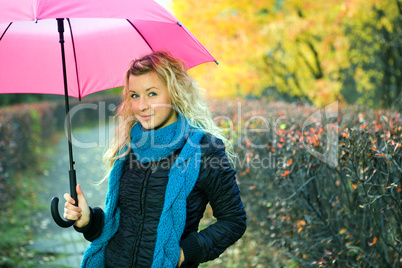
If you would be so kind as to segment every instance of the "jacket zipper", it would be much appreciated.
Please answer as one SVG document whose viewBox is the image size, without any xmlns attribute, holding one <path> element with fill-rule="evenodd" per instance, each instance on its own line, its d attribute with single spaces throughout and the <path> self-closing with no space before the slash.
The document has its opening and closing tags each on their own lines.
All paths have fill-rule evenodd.
<svg viewBox="0 0 402 268">
<path fill-rule="evenodd" d="M 141 220 L 141 224 L 139 230 L 139 234 L 141 234 L 143 230 L 144 222 L 145 219 L 144 214 L 144 202 L 146 191 L 146 189 L 150 175 L 151 167 L 155 165 L 152 162 L 151 165 L 147 168 L 146 173 L 145 179 L 143 181 L 140 194 L 140 208 Z M 140 236 L 142 235 L 138 235 L 135 244 L 133 251 L 133 255 L 131 267 L 132 268 L 136 267 L 134 265 L 137 261 L 137 257 L 138 249 L 140 241 Z"/>
</svg>

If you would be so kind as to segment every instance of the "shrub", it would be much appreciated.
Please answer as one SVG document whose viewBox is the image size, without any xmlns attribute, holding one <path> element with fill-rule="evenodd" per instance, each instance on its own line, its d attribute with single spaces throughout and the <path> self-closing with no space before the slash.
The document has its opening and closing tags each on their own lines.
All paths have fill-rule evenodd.
<svg viewBox="0 0 402 268">
<path fill-rule="evenodd" d="M 258 232 L 252 239 L 257 239 L 261 245 L 285 250 L 287 256 L 295 260 L 303 267 L 329 266 L 342 267 L 371 267 L 380 266 L 395 267 L 401 264 L 402 211 L 401 202 L 402 170 L 401 144 L 402 132 L 400 113 L 385 110 L 375 111 L 353 106 L 340 106 L 334 119 L 319 117 L 320 120 L 304 127 L 307 117 L 315 113 L 315 107 L 278 103 L 266 103 L 262 101 L 240 102 L 241 110 L 237 109 L 239 103 L 212 104 L 220 109 L 217 115 L 224 115 L 234 120 L 219 119 L 218 123 L 224 128 L 231 125 L 235 133 L 230 138 L 234 141 L 238 159 L 236 163 L 238 178 L 249 219 L 247 232 Z M 333 165 L 327 164 L 311 154 L 311 150 L 322 154 L 330 152 L 336 160 Z M 328 138 L 337 133 L 335 139 Z"/>
<path fill-rule="evenodd" d="M 65 121 L 65 108 L 64 101 L 57 102 L 47 102 L 27 104 L 22 104 L 6 107 L 0 109 L 0 211 L 3 210 L 7 200 L 12 199 L 16 190 L 13 181 L 15 174 L 29 168 L 35 168 L 40 162 L 44 160 L 43 149 L 51 144 L 57 133 L 61 133 L 64 129 Z M 91 106 L 99 109 L 86 109 L 72 118 L 72 126 L 86 126 L 90 124 L 94 124 L 99 118 L 100 114 L 107 118 L 111 114 L 111 110 L 107 108 L 110 105 L 115 106 L 120 97 L 110 96 L 101 96 L 94 98 L 87 97 L 80 102 L 76 100 L 72 101 L 70 105 L 71 109 L 81 104 L 94 104 Z M 103 112 L 99 108 L 101 103 L 106 108 Z"/>
</svg>

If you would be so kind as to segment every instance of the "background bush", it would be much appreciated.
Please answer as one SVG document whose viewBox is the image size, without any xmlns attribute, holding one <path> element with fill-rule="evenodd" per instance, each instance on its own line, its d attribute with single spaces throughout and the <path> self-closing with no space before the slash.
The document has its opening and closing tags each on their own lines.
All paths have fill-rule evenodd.
<svg viewBox="0 0 402 268">
<path fill-rule="evenodd" d="M 216 115 L 225 115 L 233 121 L 221 117 L 217 121 L 222 127 L 227 129 L 227 133 L 234 143 L 238 158 L 236 165 L 240 187 L 248 215 L 248 227 L 246 235 L 240 245 L 247 247 L 252 239 L 257 246 L 257 251 L 244 254 L 242 263 L 253 264 L 253 254 L 261 254 L 257 264 L 279 267 L 290 265 L 282 262 L 284 255 L 302 267 L 399 267 L 402 263 L 402 231 L 401 227 L 402 217 L 401 197 L 402 173 L 402 161 L 401 152 L 402 128 L 400 114 L 389 110 L 372 110 L 361 107 L 340 105 L 335 118 L 314 122 L 303 127 L 309 115 L 314 114 L 318 109 L 311 106 L 258 101 L 213 103 Z M 335 167 L 326 163 L 309 153 L 305 147 L 309 147 L 315 151 L 323 153 L 330 151 L 335 144 Z M 331 132 L 337 134 L 335 143 L 326 139 Z M 262 254 L 258 251 L 272 252 L 273 248 L 275 253 Z M 230 133 L 229 129 L 234 129 L 234 135 Z"/>
<path fill-rule="evenodd" d="M 43 149 L 52 144 L 52 142 L 60 133 L 64 133 L 65 115 L 66 111 L 64 101 L 46 102 L 27 104 L 22 104 L 6 107 L 0 109 L 0 210 L 2 210 L 6 204 L 6 200 L 12 199 L 15 194 L 16 189 L 13 181 L 15 174 L 28 168 L 35 169 L 40 162 L 44 161 Z M 83 111 L 77 112 L 72 118 L 72 129 L 85 126 L 99 122 L 99 117 L 102 113 L 105 118 L 111 115 L 112 110 L 117 104 L 119 97 L 113 96 L 101 96 L 94 98 L 85 98 L 79 103 L 77 99 L 70 102 L 71 110 L 78 105 L 89 104 L 93 104 L 97 109 L 88 108 Z M 105 107 L 105 109 L 100 109 L 100 107 Z"/>
</svg>

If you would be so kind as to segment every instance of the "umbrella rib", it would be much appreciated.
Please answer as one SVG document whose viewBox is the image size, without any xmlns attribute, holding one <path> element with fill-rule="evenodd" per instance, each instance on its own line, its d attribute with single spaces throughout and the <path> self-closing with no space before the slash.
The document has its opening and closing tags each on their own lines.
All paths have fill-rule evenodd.
<svg viewBox="0 0 402 268">
<path fill-rule="evenodd" d="M 72 29 L 71 25 L 70 20 L 71 19 L 67 18 L 68 26 L 69 24 L 71 38 L 72 42 L 72 46 L 73 50 L 74 59 L 76 74 L 78 90 L 79 101 L 81 101 L 81 90 L 79 80 L 78 67 L 76 55 L 75 44 Z"/>
<path fill-rule="evenodd" d="M 8 26 L 3 33 L 0 38 L 0 42 L 1 41 L 3 37 L 13 22 L 10 22 Z"/>
<path fill-rule="evenodd" d="M 138 33 L 142 38 L 144 41 L 148 46 L 151 50 L 152 51 L 154 51 L 150 44 L 148 42 L 144 37 L 142 34 L 132 22 L 128 19 L 127 20 L 131 25 Z"/>
<path fill-rule="evenodd" d="M 215 59 L 215 63 L 218 65 L 219 65 L 218 61 L 214 58 L 204 46 L 196 39 L 192 37 L 186 29 L 187 28 L 184 28 L 182 24 L 181 24 L 178 20 L 177 25 L 182 28 L 185 33 L 197 43 L 200 45 L 201 49 L 203 49 L 205 53 L 206 53 L 211 57 L 214 59 Z"/>
</svg>

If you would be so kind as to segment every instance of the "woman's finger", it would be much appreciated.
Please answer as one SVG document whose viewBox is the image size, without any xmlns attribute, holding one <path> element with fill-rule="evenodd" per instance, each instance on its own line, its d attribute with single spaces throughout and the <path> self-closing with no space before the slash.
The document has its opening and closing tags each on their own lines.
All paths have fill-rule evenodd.
<svg viewBox="0 0 402 268">
<path fill-rule="evenodd" d="M 64 195 L 65 200 L 70 203 L 73 204 L 75 204 L 75 200 L 72 198 L 70 194 L 66 193 Z"/>
<path fill-rule="evenodd" d="M 66 203 L 64 209 L 64 211 L 69 213 L 70 214 L 74 214 L 81 213 L 82 209 L 78 207 L 75 207 L 75 206 L 68 203 Z"/>
<path fill-rule="evenodd" d="M 66 219 L 77 220 L 82 217 L 81 213 L 78 212 L 65 209 L 64 212 L 64 216 Z"/>
<path fill-rule="evenodd" d="M 66 202 L 65 204 L 65 208 L 72 211 L 81 212 L 82 210 L 81 208 L 71 204 L 71 203 Z"/>
<path fill-rule="evenodd" d="M 72 215 L 65 213 L 64 214 L 64 218 L 68 220 L 79 220 L 80 216 L 78 215 Z"/>
</svg>

